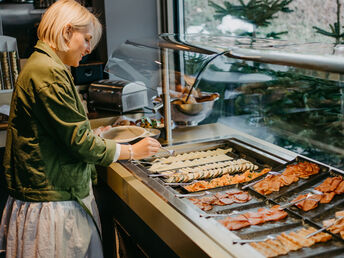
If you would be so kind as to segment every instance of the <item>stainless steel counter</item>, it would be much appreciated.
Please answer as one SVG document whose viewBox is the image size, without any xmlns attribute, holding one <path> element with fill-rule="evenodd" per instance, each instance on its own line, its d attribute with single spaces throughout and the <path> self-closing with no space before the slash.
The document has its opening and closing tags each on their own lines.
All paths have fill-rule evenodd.
<svg viewBox="0 0 344 258">
<path fill-rule="evenodd" d="M 173 191 L 169 191 L 160 184 L 156 183 L 135 168 L 136 167 L 128 162 L 123 164 L 117 163 L 111 164 L 108 168 L 104 178 L 107 183 L 114 192 L 154 231 L 178 256 L 197 257 L 209 256 L 214 257 L 262 257 L 258 252 L 248 245 L 241 246 L 232 244 L 230 240 L 238 238 L 235 234 L 228 230 L 213 219 L 206 219 L 199 216 L 199 212 L 187 200 L 174 197 Z M 177 150 L 181 147 L 183 143 L 196 144 L 205 144 L 209 141 L 216 139 L 224 139 L 232 137 L 245 140 L 245 142 L 252 142 L 256 146 L 263 150 L 269 150 L 273 153 L 278 153 L 278 156 L 283 158 L 280 162 L 291 160 L 297 156 L 293 153 L 235 130 L 221 124 L 210 124 L 195 127 L 181 128 L 173 130 L 173 145 L 170 147 Z"/>
</svg>

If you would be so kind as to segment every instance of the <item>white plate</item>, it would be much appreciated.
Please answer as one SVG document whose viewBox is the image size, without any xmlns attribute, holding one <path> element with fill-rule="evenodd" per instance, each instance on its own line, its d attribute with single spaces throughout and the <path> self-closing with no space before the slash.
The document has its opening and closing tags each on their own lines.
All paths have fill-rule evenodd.
<svg viewBox="0 0 344 258">
<path fill-rule="evenodd" d="M 118 143 L 123 143 L 130 142 L 138 138 L 147 136 L 147 132 L 144 128 L 136 126 L 118 126 L 110 129 L 100 134 L 102 138 L 115 140 Z"/>
<path fill-rule="evenodd" d="M 159 129 L 153 128 L 145 128 L 146 132 L 147 130 L 148 132 L 147 136 L 157 139 L 159 138 L 161 131 Z"/>
</svg>

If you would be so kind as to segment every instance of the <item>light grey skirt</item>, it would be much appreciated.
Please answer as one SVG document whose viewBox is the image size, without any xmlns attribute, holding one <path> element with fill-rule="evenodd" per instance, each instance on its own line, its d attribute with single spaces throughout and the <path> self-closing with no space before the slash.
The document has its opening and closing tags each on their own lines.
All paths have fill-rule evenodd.
<svg viewBox="0 0 344 258">
<path fill-rule="evenodd" d="M 3 214 L 0 227 L 0 253 L 5 252 L 7 257 L 42 257 L 46 258 L 53 257 L 93 257 L 98 258 L 103 256 L 102 244 L 95 225 L 92 219 L 76 201 L 46 202 L 25 202 L 9 197 L 5 208 Z M 100 229 L 100 225 L 99 214 L 91 187 L 90 195 L 82 200 L 92 213 Z"/>
</svg>

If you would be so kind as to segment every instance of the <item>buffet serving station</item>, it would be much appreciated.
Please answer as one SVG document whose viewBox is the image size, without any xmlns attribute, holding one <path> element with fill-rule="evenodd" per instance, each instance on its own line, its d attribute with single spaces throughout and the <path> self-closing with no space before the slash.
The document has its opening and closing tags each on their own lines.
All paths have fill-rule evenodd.
<svg viewBox="0 0 344 258">
<path fill-rule="evenodd" d="M 233 38 L 218 40 L 202 36 L 198 39 L 164 34 L 156 41 L 127 42 L 110 57 L 106 69 L 115 80 L 141 81 L 147 88 L 148 98 L 159 96 L 163 106 L 164 127 L 160 142 L 175 154 L 162 153 L 150 159 L 117 162 L 112 164 L 102 173 L 102 177 L 115 194 L 179 257 L 276 257 L 340 257 L 344 252 L 344 241 L 339 230 L 335 231 L 331 225 L 321 231 L 324 221 L 335 218 L 344 207 L 341 195 L 343 171 L 339 169 L 280 147 L 212 119 L 214 115 L 205 110 L 207 116 L 201 116 L 202 112 L 190 115 L 182 109 L 178 109 L 183 115 L 171 115 L 171 109 L 176 105 L 197 105 L 197 95 L 194 102 L 175 103 L 171 92 L 177 92 L 181 85 L 188 95 L 176 95 L 180 99 L 188 100 L 191 91 L 202 87 L 202 80 L 206 81 L 209 71 L 220 61 L 228 67 L 238 65 L 234 71 L 229 72 L 233 83 L 247 86 L 269 84 L 277 78 L 276 74 L 286 73 L 289 69 L 306 77 L 310 75 L 319 78 L 324 73 L 341 84 L 344 58 L 315 55 L 298 54 L 294 44 L 286 46 L 285 42 L 269 42 L 264 40 L 249 44 L 243 38 L 237 39 Z M 239 66 L 247 68 L 260 67 L 273 72 L 261 74 L 240 70 Z M 91 120 L 92 128 L 112 123 L 112 120 Z M 336 187 L 327 187 L 328 181 L 336 181 Z M 259 114 L 254 113 L 255 122 L 260 120 Z M 194 93 L 209 92 L 209 88 Z M 189 119 L 195 123 L 181 123 Z M 138 55 L 143 48 L 145 55 Z M 217 108 L 226 108 L 222 103 Z M 194 78 L 190 84 L 189 76 Z M 188 65 L 192 61 L 192 70 Z M 271 51 L 271 44 L 276 48 Z M 219 92 L 214 87 L 212 92 Z"/>
</svg>

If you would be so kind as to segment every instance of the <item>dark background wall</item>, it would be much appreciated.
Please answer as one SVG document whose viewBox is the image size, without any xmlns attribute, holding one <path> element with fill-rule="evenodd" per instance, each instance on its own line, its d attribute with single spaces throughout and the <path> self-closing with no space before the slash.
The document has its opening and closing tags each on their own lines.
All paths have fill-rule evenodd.
<svg viewBox="0 0 344 258">
<path fill-rule="evenodd" d="M 155 36 L 158 34 L 157 4 L 157 0 L 115 0 L 104 0 L 106 24 L 106 32 L 108 56 L 122 43 L 129 39 L 143 38 Z"/>
</svg>

